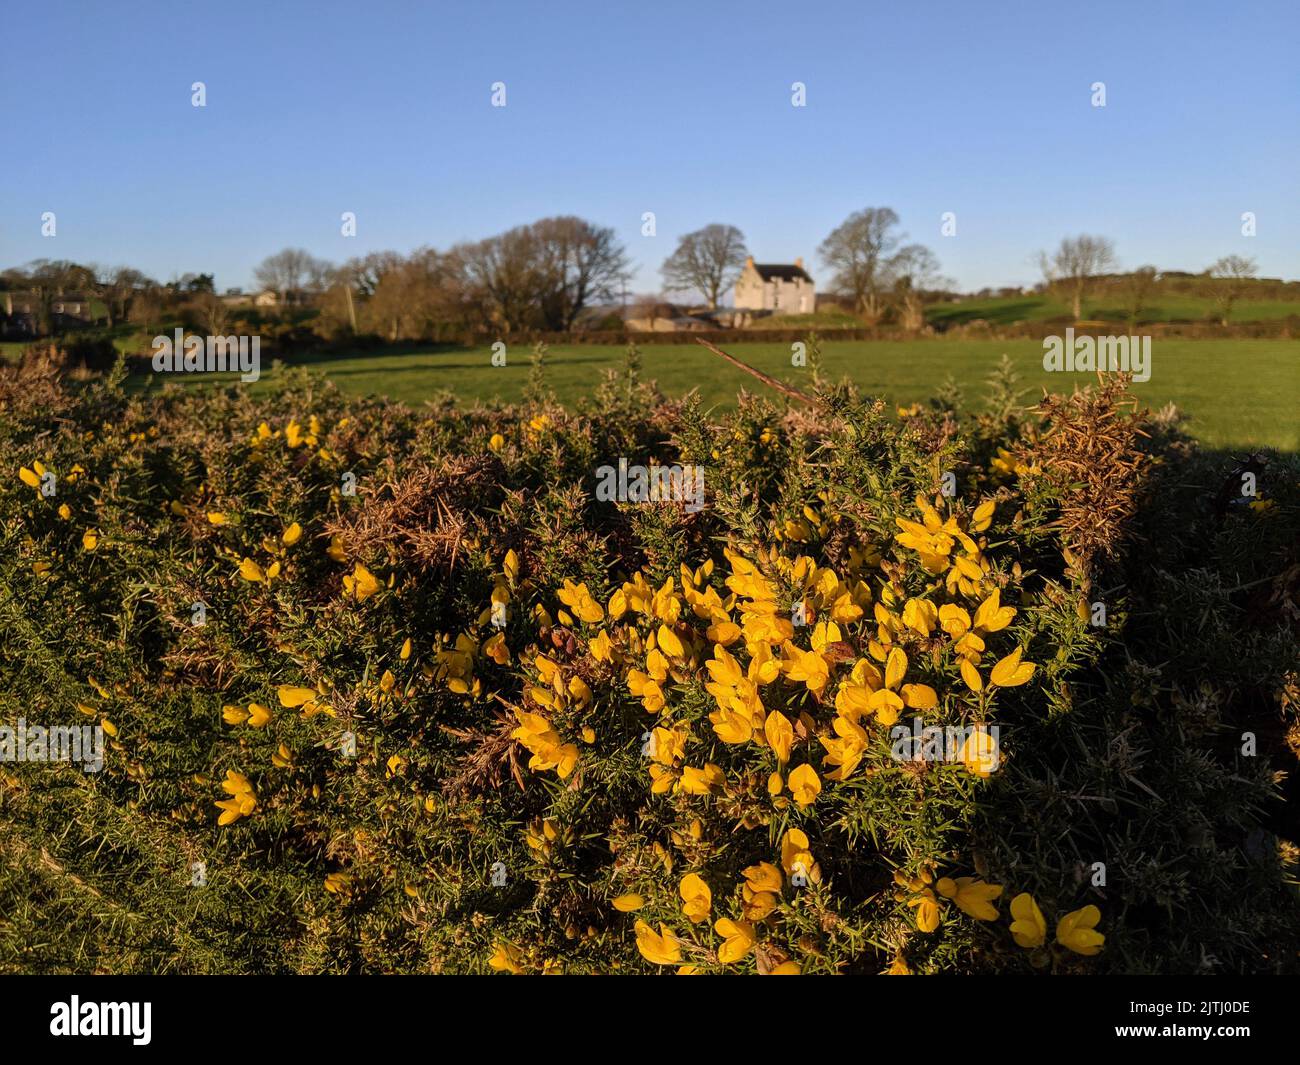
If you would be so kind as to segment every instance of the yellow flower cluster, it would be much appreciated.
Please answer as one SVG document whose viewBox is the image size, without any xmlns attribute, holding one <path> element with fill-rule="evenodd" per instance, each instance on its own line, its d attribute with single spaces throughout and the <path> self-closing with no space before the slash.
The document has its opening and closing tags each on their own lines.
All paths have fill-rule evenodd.
<svg viewBox="0 0 1300 1065">
<path fill-rule="evenodd" d="M 34 460 L 30 466 L 21 466 L 18 471 L 19 480 L 42 497 L 46 494 L 47 476 L 51 487 L 58 484 L 54 471 L 39 460 Z M 38 559 L 31 565 L 35 575 L 44 579 L 52 579 L 54 575 L 54 564 L 46 559 Z M 99 532 L 92 527 L 83 531 L 81 542 L 84 552 L 94 552 L 99 544 Z M 80 464 L 74 464 L 64 480 L 68 484 L 74 484 L 86 471 Z M 63 520 L 70 520 L 73 515 L 71 507 L 65 502 L 57 506 L 57 514 Z M 28 548 L 33 547 L 33 540 L 26 538 L 23 545 Z M 61 556 L 56 552 L 54 557 L 57 561 Z"/>
<path fill-rule="evenodd" d="M 790 559 L 772 549 L 749 557 L 729 547 L 723 553 L 730 566 L 725 599 L 711 583 L 712 561 L 653 587 L 640 572 L 621 585 L 603 608 L 586 585 L 567 580 L 558 591 L 560 623 L 602 627 L 586 641 L 594 669 L 613 666 L 646 712 L 659 717 L 644 746 L 653 793 L 719 794 L 728 787 L 724 769 L 713 761 L 691 764 L 690 751 L 698 741 L 688 721 L 675 721 L 669 695 L 673 687 L 701 682 L 717 706 L 708 718 L 716 738 L 726 745 L 752 744 L 772 754 L 768 791 L 779 806 L 786 792 L 801 809 L 815 805 L 827 780 L 845 783 L 858 768 L 872 741 L 868 725 L 893 726 L 905 708 L 924 713 L 940 705 L 935 687 L 908 677 L 914 662 L 904 644 L 935 653 L 949 647 L 966 688 L 977 693 L 1025 684 L 1036 670 L 1017 647 L 993 665 L 987 683 L 978 668 L 990 637 L 1011 625 L 1017 610 L 1003 605 L 982 545 L 972 537 L 990 527 L 995 504 L 985 501 L 965 520 L 954 513 L 943 519 L 928 501 L 918 496 L 919 521 L 897 518 L 899 547 L 918 552 L 923 569 L 938 579 L 924 594 L 907 599 L 894 579 L 882 580 L 877 598 L 865 578 L 880 554 L 856 550 L 842 573 L 804 556 Z M 532 769 L 553 768 L 566 778 L 579 762 L 580 747 L 565 738 L 554 717 L 577 721 L 593 697 L 582 677 L 566 674 L 555 660 L 540 652 L 533 659 L 537 679 L 528 689 L 528 707 L 517 711 L 516 738 L 533 753 Z M 977 735 L 974 749 L 963 751 L 962 761 L 972 773 L 988 775 Z M 853 649 L 868 609 L 875 624 L 862 657 Z M 832 702 L 836 713 L 831 722 L 819 721 L 814 711 Z M 804 710 L 792 710 L 801 690 L 813 699 Z M 772 699 L 764 692 L 780 681 L 786 687 Z M 814 740 L 823 750 L 820 771 L 812 752 Z M 797 626 L 807 629 L 807 647 L 796 641 Z"/>
<path fill-rule="evenodd" d="M 969 916 L 985 922 L 998 921 L 999 913 L 993 903 L 1003 894 L 1003 888 L 974 877 L 941 878 L 936 881 L 931 870 L 924 866 L 913 878 L 895 871 L 894 881 L 898 888 L 895 899 L 916 910 L 917 929 L 925 934 L 935 931 L 940 924 L 945 903 L 950 903 Z M 1056 942 L 1078 955 L 1093 956 L 1101 951 L 1105 936 L 1095 930 L 1102 914 L 1096 906 L 1090 905 L 1061 916 L 1056 929 Z M 1021 893 L 1012 900 L 1010 930 L 1015 943 L 1024 949 L 1037 949 L 1046 943 L 1047 923 L 1037 903 L 1029 893 Z"/>
<path fill-rule="evenodd" d="M 281 575 L 283 565 L 287 560 L 287 548 L 297 544 L 303 534 L 302 526 L 296 521 L 291 521 L 283 530 L 279 537 L 268 536 L 261 538 L 260 547 L 271 560 L 265 565 L 246 555 L 240 560 L 238 573 L 242 579 L 251 583 L 262 583 L 268 586 Z M 227 526 L 231 524 L 230 514 L 220 511 L 209 511 L 206 516 L 209 523 L 215 526 Z"/>
<path fill-rule="evenodd" d="M 1096 905 L 1088 905 L 1062 916 L 1056 924 L 1055 941 L 1075 953 L 1085 956 L 1094 956 L 1101 951 L 1105 936 L 1095 930 L 1102 916 Z M 1026 949 L 1040 948 L 1046 943 L 1047 924 L 1039 906 L 1029 893 L 1021 893 L 1012 900 L 1011 907 L 1013 922 L 1010 929 L 1016 944 Z"/>
<path fill-rule="evenodd" d="M 781 844 L 781 866 L 765 861 L 744 869 L 739 887 L 739 917 L 718 917 L 711 927 L 720 943 L 694 931 L 681 935 L 661 921 L 657 931 L 640 918 L 634 924 L 637 947 L 643 957 L 654 964 L 679 966 L 678 973 L 686 976 L 698 971 L 700 962 L 728 965 L 742 961 L 753 952 L 759 956 L 759 972 L 771 975 L 800 975 L 800 962 L 786 957 L 783 948 L 766 942 L 768 930 L 774 929 L 780 915 L 782 897 L 787 891 L 821 882 L 821 869 L 810 852 L 808 838 L 802 830 L 793 827 L 784 834 Z M 691 872 L 681 878 L 678 889 L 682 914 L 689 926 L 705 924 L 714 916 L 714 895 L 701 875 Z M 630 893 L 614 899 L 612 905 L 621 912 L 636 912 L 646 904 L 641 895 Z M 685 954 L 696 960 L 683 965 Z"/>
<path fill-rule="evenodd" d="M 282 429 L 272 429 L 269 423 L 265 421 L 260 423 L 250 439 L 255 448 L 262 448 L 274 440 L 282 439 L 289 450 L 302 448 L 311 449 L 315 448 L 319 457 L 326 460 L 334 456 L 327 448 L 319 446 L 320 439 L 326 434 L 324 428 L 317 415 L 311 414 L 305 427 L 295 418 L 290 418 Z M 346 427 L 350 420 L 345 417 L 338 424 L 337 428 L 341 429 Z"/>
<path fill-rule="evenodd" d="M 34 461 L 30 468 L 25 466 L 18 469 L 19 477 L 22 482 L 40 493 L 42 482 L 48 468 L 40 461 Z"/>
<path fill-rule="evenodd" d="M 435 650 L 434 665 L 425 668 L 426 677 L 444 684 L 451 692 L 476 698 L 483 694 L 482 680 L 474 673 L 476 660 L 481 653 L 500 666 L 507 665 L 511 659 L 503 631 L 498 631 L 481 642 L 473 632 L 458 633 L 453 640 L 448 636 L 443 637 L 445 645 Z M 517 584 L 519 563 L 516 553 L 511 549 L 505 556 L 502 573 L 496 578 L 488 607 L 478 618 L 478 626 L 496 622 L 498 616 L 502 618 L 512 599 L 511 589 Z M 403 654 L 403 659 L 411 653 L 407 647 Z"/>
<path fill-rule="evenodd" d="M 1027 464 L 1023 462 L 1005 448 L 1000 446 L 991 462 L 991 467 L 993 472 L 1007 477 L 1037 474 L 1042 471 L 1037 464 Z"/>
</svg>

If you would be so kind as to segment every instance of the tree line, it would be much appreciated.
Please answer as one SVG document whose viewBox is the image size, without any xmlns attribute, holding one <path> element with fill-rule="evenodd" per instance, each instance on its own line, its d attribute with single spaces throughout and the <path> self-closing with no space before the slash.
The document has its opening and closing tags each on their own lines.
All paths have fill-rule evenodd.
<svg viewBox="0 0 1300 1065">
<path fill-rule="evenodd" d="M 479 241 L 461 243 L 445 251 L 425 246 L 405 255 L 392 251 L 375 252 L 336 264 L 291 247 L 266 258 L 253 272 L 257 285 L 276 294 L 278 314 L 310 307 L 319 320 L 314 329 L 339 335 L 369 334 L 388 340 L 447 338 L 471 332 L 570 331 L 583 327 L 594 308 L 624 300 L 633 265 L 613 229 L 573 216 L 556 216 L 520 226 Z M 875 325 L 888 317 L 907 330 L 924 327 L 924 303 L 952 285 L 939 274 L 940 263 L 929 247 L 908 241 L 896 212 L 887 207 L 868 207 L 853 213 L 821 241 L 817 255 L 829 275 L 823 289 L 839 297 L 864 324 Z M 216 292 L 213 274 L 189 274 L 161 285 L 133 267 L 84 265 L 64 261 L 42 260 L 0 272 L 0 291 L 25 290 L 33 295 L 39 332 L 50 333 L 58 296 L 81 292 L 98 298 L 109 326 L 127 322 L 151 325 L 178 313 L 212 333 L 222 332 L 239 312 Z M 714 310 L 738 279 L 749 256 L 743 232 L 734 225 L 712 224 L 682 236 L 660 267 L 664 292 L 695 294 Z M 1038 255 L 1045 287 L 1066 301 L 1078 319 L 1085 301 L 1103 280 L 1115 289 L 1116 256 L 1113 243 L 1105 237 L 1082 235 L 1063 239 L 1056 249 Z M 1205 271 L 1222 320 L 1226 322 L 1245 280 L 1256 276 L 1254 261 L 1228 255 Z M 1160 274 L 1146 265 L 1119 277 L 1131 319 L 1136 320 L 1155 290 Z"/>
<path fill-rule="evenodd" d="M 1069 305 L 1076 321 L 1082 317 L 1084 301 L 1103 286 L 1118 293 L 1130 322 L 1136 322 L 1156 292 L 1162 276 L 1155 266 L 1145 265 L 1117 275 L 1118 261 L 1113 242 L 1104 237 L 1087 234 L 1063 239 L 1054 251 L 1040 253 L 1038 260 L 1047 288 L 1061 296 Z M 1236 254 L 1217 259 L 1204 273 L 1206 294 L 1213 300 L 1219 321 L 1226 326 L 1234 305 L 1245 292 L 1248 282 L 1257 277 L 1256 261 Z"/>
</svg>

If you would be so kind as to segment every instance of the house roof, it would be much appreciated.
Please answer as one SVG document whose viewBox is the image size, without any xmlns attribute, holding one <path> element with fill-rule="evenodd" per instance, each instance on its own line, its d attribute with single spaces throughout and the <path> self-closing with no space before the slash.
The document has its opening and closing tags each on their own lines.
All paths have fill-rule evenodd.
<svg viewBox="0 0 1300 1065">
<path fill-rule="evenodd" d="M 793 264 L 763 264 L 755 263 L 754 268 L 758 273 L 763 281 L 778 279 L 785 281 L 804 280 L 812 282 L 812 278 L 801 266 Z"/>
</svg>

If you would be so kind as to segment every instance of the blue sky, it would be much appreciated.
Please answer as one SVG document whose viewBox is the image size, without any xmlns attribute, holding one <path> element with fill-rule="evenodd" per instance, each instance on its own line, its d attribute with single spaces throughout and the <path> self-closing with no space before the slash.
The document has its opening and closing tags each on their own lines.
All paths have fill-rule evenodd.
<svg viewBox="0 0 1300 1065">
<path fill-rule="evenodd" d="M 715 221 L 740 226 L 759 261 L 805 260 L 823 283 L 815 248 L 848 213 L 866 206 L 893 206 L 911 239 L 931 246 L 949 277 L 966 289 L 1037 281 L 1034 254 L 1069 234 L 1094 231 L 1114 239 L 1121 264 L 1197 270 L 1231 252 L 1257 258 L 1262 275 L 1300 278 L 1300 4 L 1276 2 L 916 3 L 513 3 L 46 3 L 7 11 L 0 97 L 6 103 L 0 165 L 0 266 L 42 257 L 137 266 L 162 281 L 187 271 L 215 271 L 219 288 L 250 285 L 253 266 L 288 244 L 336 261 L 373 250 L 447 246 L 549 215 L 574 213 L 616 229 L 639 268 L 631 291 L 657 291 L 659 266 L 681 234 Z M 358 236 L 340 236 L 341 212 L 357 212 Z M 490 85 L 506 82 L 507 107 L 490 107 Z M 40 236 L 43 211 L 57 213 L 57 237 Z M 207 107 L 191 107 L 192 82 L 207 83 Z M 1243 211 L 1257 213 L 1258 236 L 1240 235 Z M 807 84 L 807 107 L 791 107 L 792 82 Z M 939 235 L 943 212 L 957 213 L 957 236 Z M 1090 106 L 1094 81 L 1106 83 L 1107 107 Z M 657 214 L 657 236 L 641 236 L 643 212 Z"/>
</svg>

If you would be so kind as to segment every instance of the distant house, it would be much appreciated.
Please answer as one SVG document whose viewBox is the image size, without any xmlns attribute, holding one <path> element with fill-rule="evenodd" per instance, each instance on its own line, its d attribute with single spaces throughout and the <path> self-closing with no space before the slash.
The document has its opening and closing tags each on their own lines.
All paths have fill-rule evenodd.
<svg viewBox="0 0 1300 1065">
<path fill-rule="evenodd" d="M 40 322 L 40 297 L 34 292 L 11 291 L 0 294 L 0 310 L 4 311 L 0 330 L 5 336 L 20 337 L 32 337 L 37 335 Z M 52 330 L 59 332 L 85 328 L 94 324 L 90 296 L 70 293 L 48 297 Z"/>
<path fill-rule="evenodd" d="M 91 318 L 90 301 L 88 297 L 77 295 L 55 296 L 52 307 L 53 313 L 75 321 L 80 324 L 90 324 Z"/>
<path fill-rule="evenodd" d="M 814 281 L 803 267 L 803 259 L 797 258 L 793 264 L 758 264 L 749 256 L 734 289 L 734 306 L 738 309 L 767 312 L 774 314 L 809 314 L 814 312 L 816 306 Z"/>
<path fill-rule="evenodd" d="M 704 331 L 716 328 L 716 323 L 703 316 L 685 315 L 677 315 L 670 317 L 629 317 L 625 323 L 628 330 L 635 332 L 667 332 Z"/>
<path fill-rule="evenodd" d="M 229 306 L 241 306 L 250 305 L 261 308 L 277 306 L 279 301 L 277 293 L 272 290 L 263 290 L 257 293 L 247 293 L 236 289 L 227 291 L 220 299 Z"/>
</svg>

